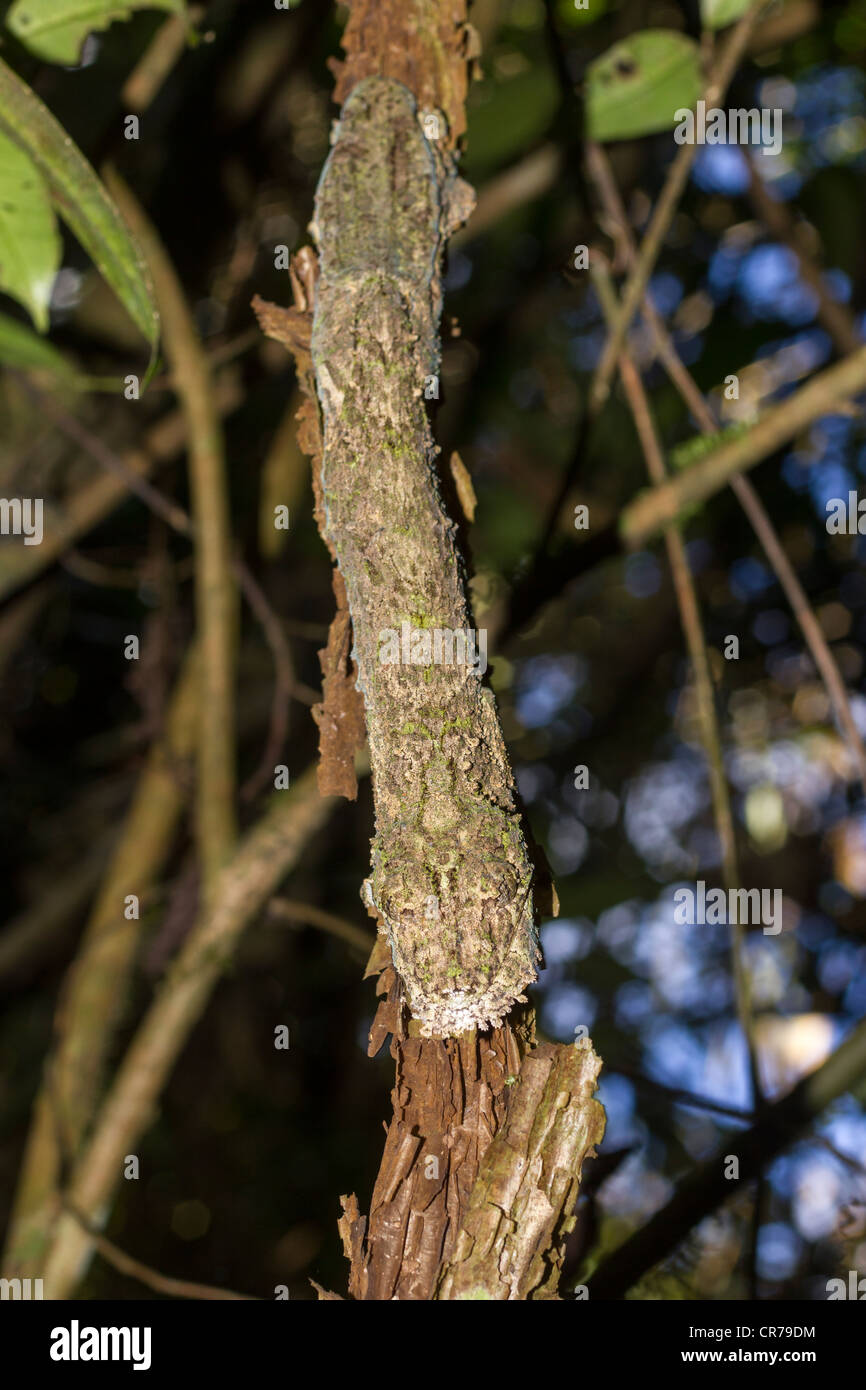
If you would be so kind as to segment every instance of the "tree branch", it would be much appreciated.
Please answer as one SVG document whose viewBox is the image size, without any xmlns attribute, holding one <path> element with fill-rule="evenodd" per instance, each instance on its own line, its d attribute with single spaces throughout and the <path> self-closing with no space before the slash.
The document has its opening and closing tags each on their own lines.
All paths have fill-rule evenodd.
<svg viewBox="0 0 866 1390">
<path fill-rule="evenodd" d="M 110 170 L 105 179 L 148 264 L 160 313 L 164 346 L 188 428 L 189 442 L 188 457 L 195 536 L 196 574 L 196 609 L 201 651 L 203 700 L 200 707 L 196 788 L 196 823 L 204 894 L 210 895 L 216 874 L 230 856 L 237 834 L 235 744 L 235 662 L 237 635 L 237 594 L 233 579 L 232 550 L 223 439 L 209 365 L 177 275 L 157 235 L 134 196 L 117 174 Z"/>
<path fill-rule="evenodd" d="M 866 1075 L 866 1021 L 860 1023 L 822 1066 L 801 1080 L 784 1098 L 767 1107 L 753 1126 L 740 1134 L 726 1136 L 712 1157 L 692 1171 L 680 1184 L 671 1200 L 600 1265 L 588 1282 L 591 1299 L 620 1299 L 633 1284 L 675 1249 L 692 1228 L 724 1202 L 740 1185 L 753 1179 L 837 1097 L 848 1090 Z M 730 1155 L 738 1159 L 738 1176 L 728 1177 Z"/>
<path fill-rule="evenodd" d="M 673 161 L 642 242 L 638 256 L 622 293 L 620 313 L 614 330 L 609 334 L 594 375 L 590 396 L 590 410 L 597 410 L 606 400 L 621 347 L 629 327 L 641 303 L 668 230 L 685 187 L 699 147 L 696 143 L 682 146 Z M 723 97 L 746 50 L 758 17 L 766 5 L 766 0 L 754 0 L 752 6 L 731 30 L 704 94 L 707 108 L 715 106 Z"/>
<path fill-rule="evenodd" d="M 314 769 L 309 769 L 288 792 L 275 793 L 269 810 L 240 843 L 231 862 L 219 873 L 210 906 L 205 907 L 138 1028 L 99 1111 L 90 1139 L 74 1165 L 66 1198 L 90 1222 L 102 1223 L 121 1175 L 123 1159 L 152 1121 L 155 1104 L 181 1051 L 249 923 L 300 858 L 313 835 L 325 824 L 337 801 L 319 796 Z M 47 1298 L 68 1298 L 81 1276 L 93 1244 L 78 1220 L 68 1214 L 62 1215 L 42 1267 Z"/>
<path fill-rule="evenodd" d="M 704 502 L 728 482 L 789 442 L 805 427 L 866 387 L 866 350 L 865 346 L 842 361 L 818 374 L 795 393 L 760 417 L 745 433 L 725 443 L 658 487 L 642 492 L 624 508 L 620 518 L 620 534 L 625 544 L 634 549 L 644 545 L 695 504 Z"/>
<path fill-rule="evenodd" d="M 604 1110 L 593 1097 L 602 1062 L 588 1046 L 543 1044 L 525 1057 L 510 1100 L 507 1118 L 484 1155 L 450 1261 L 444 1267 L 436 1295 L 439 1300 L 519 1300 L 556 1299 L 566 1237 L 576 1225 L 575 1209 L 584 1160 L 592 1156 L 604 1133 Z"/>
<path fill-rule="evenodd" d="M 199 674 L 194 651 L 188 658 L 173 695 L 164 736 L 152 748 L 73 963 L 67 973 L 55 1021 L 56 1042 L 47 1059 L 20 1172 L 17 1192 L 8 1230 L 4 1263 L 18 1275 L 39 1274 L 52 1229 L 60 1210 L 59 1192 L 67 1162 L 77 1153 L 92 1120 L 103 1081 L 103 1070 L 127 996 L 128 986 L 140 940 L 142 917 L 125 918 L 124 903 L 130 894 L 140 899 L 157 879 L 169 851 L 185 800 L 178 766 L 193 750 L 199 723 L 200 695 Z"/>
</svg>

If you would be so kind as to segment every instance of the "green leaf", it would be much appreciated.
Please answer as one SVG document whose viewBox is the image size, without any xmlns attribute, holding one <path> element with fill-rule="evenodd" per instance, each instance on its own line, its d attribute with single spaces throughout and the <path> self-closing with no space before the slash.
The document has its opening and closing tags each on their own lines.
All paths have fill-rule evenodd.
<svg viewBox="0 0 866 1390">
<path fill-rule="evenodd" d="M 60 263 L 61 243 L 47 187 L 41 175 L 28 156 L 6 135 L 0 134 L 0 288 L 10 294 L 27 308 L 40 332 L 48 328 L 48 307 L 54 278 Z"/>
<path fill-rule="evenodd" d="M 718 29 L 726 26 L 738 19 L 750 9 L 755 0 L 701 0 L 701 17 L 704 27 L 711 29 Z"/>
<path fill-rule="evenodd" d="M 75 368 L 57 349 L 27 326 L 5 315 L 0 314 L 0 361 L 8 366 L 22 370 L 42 370 L 72 382 L 77 380 L 78 374 Z"/>
<path fill-rule="evenodd" d="M 483 102 L 480 89 L 472 94 L 468 112 L 470 133 L 466 157 L 467 177 L 482 179 L 519 156 L 544 136 L 557 109 L 558 94 L 546 71 L 535 67 L 504 80 L 494 80 L 486 85 Z"/>
<path fill-rule="evenodd" d="M 15 0 L 7 16 L 7 28 L 35 54 L 45 60 L 70 66 L 78 63 L 83 43 L 88 34 L 96 30 L 105 30 L 113 21 L 128 19 L 135 10 L 156 9 L 178 14 L 186 14 L 185 0 Z"/>
<path fill-rule="evenodd" d="M 586 89 L 587 128 L 590 138 L 601 142 L 639 136 L 671 128 L 675 125 L 677 110 L 693 107 L 702 92 L 702 81 L 698 46 L 691 40 L 673 30 L 645 30 L 618 43 L 597 59 L 587 68 Z"/>
<path fill-rule="evenodd" d="M 158 338 L 159 320 L 150 279 L 143 259 L 115 204 L 83 155 L 45 106 L 5 63 L 0 60 L 0 129 L 32 159 L 49 188 L 54 205 L 116 294 L 150 345 L 153 362 Z"/>
</svg>

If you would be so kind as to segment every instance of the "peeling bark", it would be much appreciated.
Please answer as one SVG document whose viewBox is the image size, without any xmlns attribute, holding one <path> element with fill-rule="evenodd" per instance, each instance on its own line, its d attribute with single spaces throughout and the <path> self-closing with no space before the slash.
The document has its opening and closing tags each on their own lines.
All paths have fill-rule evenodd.
<svg viewBox="0 0 866 1390">
<path fill-rule="evenodd" d="M 358 782 L 355 767 L 355 752 L 364 746 L 366 731 L 363 699 L 356 685 L 356 669 L 351 659 L 352 627 L 344 585 L 339 570 L 334 570 L 332 578 L 337 610 L 330 626 L 327 645 L 318 652 L 323 675 L 323 700 L 312 708 L 312 714 L 320 733 L 320 760 L 318 772 L 319 789 L 322 795 L 339 795 L 351 800 L 357 799 Z"/>
<path fill-rule="evenodd" d="M 584 1159 L 594 1156 L 594 1145 L 601 1142 L 604 1131 L 604 1111 L 593 1097 L 601 1061 L 589 1047 L 542 1045 L 525 1058 L 511 1098 L 506 1122 L 487 1149 L 450 1262 L 445 1265 L 436 1295 L 439 1300 L 506 1300 L 555 1299 L 566 1239 L 575 1224 L 575 1209 Z"/>
<path fill-rule="evenodd" d="M 472 1032 L 453 1039 L 426 1039 L 405 1033 L 394 970 L 387 967 L 378 987 L 385 994 L 371 1032 L 370 1053 L 376 1053 L 389 1032 L 393 1032 L 391 1052 L 396 1064 L 393 1112 L 368 1219 L 361 1216 L 355 1196 L 344 1197 L 340 1230 L 351 1267 L 349 1293 L 357 1300 L 431 1300 L 443 1260 L 449 1259 L 484 1154 L 505 1118 L 510 1088 L 520 1067 L 520 1050 L 524 1043 L 516 1022 L 483 1035 Z"/>
<path fill-rule="evenodd" d="M 351 658 L 352 629 L 344 583 L 337 569 L 332 578 L 337 609 L 329 630 L 327 645 L 318 653 L 323 674 L 323 699 L 311 711 L 319 729 L 318 787 L 322 796 L 339 795 L 355 801 L 358 784 L 353 755 L 364 746 L 366 734 L 363 699 L 356 685 L 357 670 Z M 298 445 L 311 461 L 316 521 L 324 537 L 325 523 L 321 484 L 322 438 L 311 355 L 312 307 L 319 266 L 313 248 L 305 247 L 293 258 L 290 275 L 295 303 L 289 308 L 280 307 L 255 296 L 251 302 L 263 332 L 293 353 L 299 383 L 305 396 L 296 416 Z M 333 547 L 329 546 L 332 559 L 337 559 Z"/>
</svg>

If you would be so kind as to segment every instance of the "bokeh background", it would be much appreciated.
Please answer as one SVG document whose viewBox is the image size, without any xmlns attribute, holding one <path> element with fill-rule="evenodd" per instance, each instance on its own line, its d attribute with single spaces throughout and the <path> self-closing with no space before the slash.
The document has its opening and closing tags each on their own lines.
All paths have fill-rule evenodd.
<svg viewBox="0 0 866 1390">
<path fill-rule="evenodd" d="M 458 448 L 480 503 L 468 539 L 478 625 L 502 629 L 490 670 L 529 822 L 555 873 L 562 915 L 541 925 L 547 968 L 533 995 L 541 1035 L 567 1042 L 583 1024 L 604 1061 L 600 1094 L 609 1118 L 570 1271 L 577 1278 L 665 1201 L 679 1177 L 747 1123 L 752 1103 L 745 1050 L 734 1015 L 727 928 L 674 923 L 675 887 L 719 877 L 719 852 L 682 635 L 662 547 L 624 556 L 614 542 L 586 551 L 645 481 L 643 459 L 619 388 L 585 439 L 579 426 L 605 326 L 588 278 L 570 269 L 574 245 L 611 246 L 580 177 L 580 85 L 586 65 L 618 39 L 649 25 L 698 34 L 697 4 L 596 0 L 583 12 L 568 0 L 480 0 L 472 15 L 484 45 L 471 93 L 464 170 L 485 213 L 458 236 L 448 260 L 446 315 L 460 330 L 445 343 L 436 431 L 445 459 Z M 206 38 L 180 58 L 142 114 L 140 140 L 123 139 L 126 83 L 163 19 L 144 13 L 89 42 L 79 69 L 46 67 L 8 40 L 7 53 L 95 164 L 112 159 L 144 202 L 177 267 L 232 404 L 226 420 L 234 537 L 284 623 L 298 683 L 283 757 L 295 777 L 313 762 L 317 741 L 309 707 L 321 682 L 317 655 L 333 611 L 329 559 L 313 522 L 309 468 L 285 419 L 298 402 L 290 355 L 258 334 L 250 297 L 289 303 L 288 275 L 274 267 L 274 246 L 302 247 L 334 113 L 327 60 L 338 53 L 344 9 L 303 0 L 289 14 L 252 0 L 213 0 L 200 23 Z M 269 1297 L 276 1282 L 310 1298 L 309 1278 L 342 1290 L 346 1274 L 336 1229 L 340 1193 L 355 1191 L 364 1210 L 380 1158 L 393 1062 L 365 1057 L 374 999 L 359 946 L 268 911 L 253 923 L 175 1070 L 157 1119 L 140 1146 L 142 1179 L 124 1183 L 107 1234 L 160 1271 Z M 26 586 L 4 593 L 0 613 L 0 830 L 4 926 L 0 936 L 0 1223 L 8 1207 L 63 975 L 192 628 L 190 547 L 132 498 Z M 762 1075 L 771 1098 L 824 1059 L 866 1009 L 866 812 L 855 770 L 783 595 L 732 495 L 722 492 L 688 522 L 687 539 L 710 649 L 744 885 L 784 891 L 783 932 L 746 938 Z M 650 286 L 683 359 L 728 420 L 779 399 L 836 355 L 793 252 L 757 215 L 745 152 L 722 145 L 702 149 Z M 726 104 L 784 109 L 783 152 L 753 161 L 768 196 L 784 207 L 832 294 L 863 331 L 866 302 L 866 4 L 788 1 L 760 27 Z M 866 1267 L 866 1077 L 766 1171 L 757 1230 L 749 1191 L 735 1197 L 632 1293 L 650 1298 L 824 1298 L 827 1278 Z M 864 421 L 854 412 L 823 419 L 752 475 L 845 676 L 862 733 L 866 593 L 863 538 L 827 534 L 825 502 L 864 485 Z M 98 376 L 143 367 L 139 341 L 71 238 L 53 302 L 51 339 Z M 10 377 L 0 383 L 0 492 L 64 498 L 94 472 Z M 359 896 L 373 826 L 369 783 L 337 812 L 281 892 L 370 930 Z M 142 951 L 116 1051 L 118 1058 L 193 917 L 188 822 L 160 887 L 146 902 Z M 265 743 L 274 672 L 259 627 L 245 612 L 239 678 L 241 775 L 254 771 Z M 669 133 L 608 147 L 636 236 L 640 236 L 676 146 Z M 91 430 L 122 451 L 174 405 L 163 375 L 135 408 L 104 394 L 69 403 Z M 629 338 L 668 449 L 695 433 L 638 320 Z M 96 1258 L 81 1292 L 92 1299 L 153 1297 Z M 10 964 L 1 947 L 60 888 L 62 904 Z M 184 460 L 178 452 L 155 475 L 161 490 L 188 502 Z M 572 467 L 574 480 L 544 554 L 537 551 L 560 481 Z M 507 622 L 509 587 L 534 573 L 519 621 Z M 134 675 L 117 656 L 128 631 L 145 635 Z M 274 500 L 291 505 L 290 533 L 269 526 Z M 590 506 L 590 535 L 573 530 L 573 507 Z M 740 401 L 720 399 L 727 374 L 740 375 Z M 274 1026 L 290 1026 L 290 1050 L 274 1051 Z M 727 635 L 740 636 L 739 660 L 722 657 Z M 500 175 L 517 170 L 516 193 L 503 197 Z M 590 790 L 575 790 L 575 768 L 586 765 Z"/>
</svg>

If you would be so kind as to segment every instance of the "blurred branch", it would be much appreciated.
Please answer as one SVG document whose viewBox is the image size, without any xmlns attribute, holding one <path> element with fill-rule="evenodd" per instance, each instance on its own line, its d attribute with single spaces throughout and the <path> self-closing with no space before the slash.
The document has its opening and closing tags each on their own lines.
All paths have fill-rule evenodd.
<svg viewBox="0 0 866 1390">
<path fill-rule="evenodd" d="M 242 800 L 253 800 L 271 775 L 288 730 L 287 700 L 291 698 L 310 706 L 318 700 L 318 693 L 295 679 L 293 661 L 281 620 L 273 610 L 264 592 L 248 567 L 238 556 L 231 556 L 230 567 L 272 653 L 275 671 L 275 680 L 267 742 L 258 767 L 241 789 Z M 172 529 L 188 539 L 195 539 L 196 527 L 186 510 L 147 481 L 137 478 L 124 458 L 118 455 L 71 415 L 55 406 L 28 382 L 25 388 L 41 402 L 59 429 L 93 457 L 96 462 L 124 481 L 131 491 Z"/>
<path fill-rule="evenodd" d="M 275 522 L 275 508 L 285 506 L 291 519 L 305 486 L 309 486 L 310 471 L 307 457 L 301 449 L 298 438 L 300 423 L 298 417 L 304 398 L 297 386 L 293 391 L 268 448 L 261 469 L 258 538 L 260 554 L 268 560 L 274 560 L 284 551 L 289 539 L 289 529 L 277 529 Z M 256 328 L 257 335 L 261 341 L 260 329 Z"/>
<path fill-rule="evenodd" d="M 160 25 L 144 53 L 126 80 L 121 91 L 122 110 L 126 111 L 141 112 L 149 107 L 175 65 L 187 49 L 189 32 L 204 18 L 206 6 L 199 4 L 193 4 L 188 7 L 185 15 L 172 15 Z"/>
<path fill-rule="evenodd" d="M 813 292 L 817 300 L 817 317 L 832 339 L 840 356 L 852 354 L 863 344 L 853 316 L 845 305 L 832 297 L 824 273 L 804 250 L 801 237 L 788 207 L 773 196 L 758 170 L 755 159 L 746 146 L 743 153 L 748 165 L 750 179 L 749 196 L 756 213 L 774 238 L 788 247 L 797 259 L 799 277 Z"/>
<path fill-rule="evenodd" d="M 675 592 L 694 677 L 699 726 L 707 760 L 713 812 L 722 854 L 723 881 L 728 894 L 740 887 L 734 824 L 726 777 L 708 655 L 697 596 L 681 532 L 676 524 L 667 527 L 664 536 Z M 657 485 L 664 482 L 666 471 L 662 450 L 642 382 L 624 343 L 619 356 L 620 374 L 652 482 Z M 733 914 L 731 929 L 731 954 L 737 1014 L 746 1046 L 755 1108 L 761 1108 L 763 1097 L 753 1025 L 750 983 L 745 961 L 745 932 L 737 914 Z M 608 325 L 614 322 L 618 307 L 616 293 L 600 253 L 590 256 L 593 279 Z"/>
<path fill-rule="evenodd" d="M 832 1101 L 866 1077 L 866 1020 L 853 1029 L 848 1037 L 820 1068 L 803 1078 L 786 1096 L 767 1107 L 751 1128 L 735 1136 L 726 1135 L 716 1152 L 680 1183 L 672 1199 L 601 1263 L 588 1282 L 590 1299 L 618 1299 L 656 1265 L 671 1254 L 693 1228 L 726 1201 L 739 1185 L 757 1177 Z M 738 1159 L 738 1176 L 728 1177 L 730 1155 Z"/>
<path fill-rule="evenodd" d="M 490 179 L 481 187 L 475 207 L 466 225 L 457 231 L 451 241 L 451 249 L 459 249 L 474 239 L 512 211 L 539 197 L 553 186 L 562 169 L 562 156 L 556 144 L 547 143 L 530 153 L 502 173 Z"/>
<path fill-rule="evenodd" d="M 234 362 L 259 344 L 260 338 L 257 328 L 255 326 L 240 331 L 231 337 L 209 341 L 207 352 L 207 359 L 212 373 Z M 174 392 L 175 388 L 173 372 L 167 368 L 153 377 L 148 388 L 149 395 L 153 395 L 161 391 Z"/>
<path fill-rule="evenodd" d="M 108 565 L 83 554 L 76 548 L 70 548 L 59 559 L 60 566 L 69 574 L 92 586 L 117 589 L 140 590 L 142 581 L 141 568 L 130 566 Z M 178 584 L 193 577 L 194 567 L 190 556 L 175 565 L 169 561 L 166 568 L 173 574 L 173 583 Z"/>
<path fill-rule="evenodd" d="M 160 240 L 133 194 L 114 171 L 106 172 L 106 182 L 148 263 L 160 312 L 164 347 L 189 433 L 188 457 L 196 549 L 196 612 L 201 652 L 203 701 L 201 705 L 196 786 L 196 822 L 204 895 L 209 897 L 217 873 L 230 856 L 237 835 L 235 747 L 235 664 L 237 633 L 237 593 L 233 582 L 231 537 L 224 446 L 209 365 L 179 280 Z"/>
<path fill-rule="evenodd" d="M 731 480 L 731 485 L 749 519 L 791 606 L 828 693 L 840 727 L 856 764 L 859 780 L 866 791 L 866 749 L 853 713 L 843 677 L 825 635 L 793 568 L 757 495 L 747 479 L 735 476 Z"/>
<path fill-rule="evenodd" d="M 63 1179 L 64 1154 L 77 1154 L 96 1108 L 106 1060 L 123 1007 L 141 933 L 140 900 L 158 876 L 169 851 L 185 798 L 177 764 L 191 754 L 200 723 L 201 692 L 195 652 L 188 656 L 173 697 L 164 736 L 151 751 L 81 941 L 77 955 L 67 975 L 55 1019 L 56 1041 L 46 1063 L 22 1164 L 6 1241 L 5 1266 L 29 1273 L 39 1273 L 52 1225 L 59 1213 L 59 1187 Z M 125 900 L 132 894 L 139 899 L 136 917 L 126 917 Z"/>
<path fill-rule="evenodd" d="M 610 383 L 627 330 L 642 299 L 699 147 L 685 144 L 674 158 L 622 298 L 621 307 L 614 328 L 608 333 L 579 422 L 575 443 L 544 523 L 528 569 L 515 586 L 503 635 L 510 635 L 549 590 L 548 552 L 564 503 L 572 489 L 587 449 L 593 426 L 609 395 Z M 708 105 L 713 105 L 724 93 L 743 54 L 756 19 L 767 0 L 758 0 L 731 32 L 704 96 Z M 549 0 L 545 8 L 548 35 L 554 46 L 554 64 L 560 85 L 564 110 L 575 98 L 551 5 Z M 572 154 L 572 173 L 579 190 L 583 188 L 583 170 Z M 596 554 L 586 551 L 580 559 L 594 565 Z M 614 548 L 611 537 L 602 546 L 602 557 Z"/>
<path fill-rule="evenodd" d="M 285 742 L 289 725 L 289 703 L 292 697 L 302 698 L 295 674 L 290 649 L 279 619 L 271 607 L 261 587 L 248 568 L 237 560 L 232 565 L 248 604 L 258 621 L 273 658 L 275 675 L 267 740 L 257 767 L 241 788 L 241 798 L 246 801 L 252 801 L 273 777 L 275 767 Z M 319 698 L 315 691 L 308 691 L 307 704 Z"/>
<path fill-rule="evenodd" d="M 76 1209 L 66 1203 L 65 1209 L 85 1230 L 95 1249 L 103 1259 L 124 1276 L 134 1279 L 156 1292 L 171 1298 L 223 1301 L 259 1301 L 249 1296 L 218 1287 L 180 1280 L 162 1274 L 131 1256 L 99 1233 L 97 1229 Z"/>
<path fill-rule="evenodd" d="M 42 611 L 53 592 L 55 587 L 51 580 L 46 580 L 20 595 L 0 611 L 0 674 L 4 673 Z"/>
<path fill-rule="evenodd" d="M 749 52 L 756 55 L 780 48 L 807 33 L 816 26 L 822 16 L 819 0 L 786 0 L 783 6 L 770 13 L 756 27 L 749 45 Z"/>
<path fill-rule="evenodd" d="M 637 259 L 622 292 L 620 313 L 613 331 L 609 333 L 593 378 L 589 402 L 590 411 L 596 412 L 607 398 L 620 351 L 628 329 L 644 297 L 646 289 L 699 149 L 697 143 L 682 145 L 673 161 L 640 246 Z M 728 35 L 703 96 L 708 109 L 720 103 L 746 50 L 759 15 L 766 6 L 766 0 L 755 1 Z"/>
<path fill-rule="evenodd" d="M 300 858 L 314 835 L 323 827 L 338 799 L 319 797 L 315 769 L 309 769 L 289 791 L 274 794 L 269 810 L 240 843 L 231 862 L 218 873 L 214 890 L 129 1045 L 98 1114 L 89 1141 L 77 1159 L 67 1189 L 67 1201 L 89 1221 L 102 1225 L 121 1175 L 124 1155 L 132 1151 L 153 1118 L 155 1104 L 190 1034 L 203 1011 L 222 972 L 231 959 L 244 930 Z M 78 1221 L 67 1213 L 60 1216 L 49 1251 L 42 1262 L 47 1298 L 68 1298 L 80 1279 L 93 1243 Z"/>
<path fill-rule="evenodd" d="M 173 457 L 183 448 L 186 437 L 186 425 L 181 411 L 172 411 L 146 432 L 141 447 L 119 454 L 125 468 L 125 476 L 103 474 L 84 484 L 60 504 L 46 504 L 44 516 L 44 533 L 41 545 L 30 547 L 0 546 L 0 601 L 30 581 L 56 561 L 65 549 L 102 521 L 127 497 L 131 479 L 144 480 L 160 463 Z M 217 385 L 217 407 L 224 415 L 235 409 L 239 399 L 238 385 L 233 375 L 225 375 Z M 40 401 L 47 399 L 40 392 Z"/>
<path fill-rule="evenodd" d="M 745 512 L 794 613 L 816 666 L 825 684 L 833 707 L 858 768 L 861 783 L 866 787 L 866 750 L 851 709 L 845 684 L 828 642 L 765 509 L 748 479 L 735 475 L 731 480 L 732 489 Z M 660 315 L 647 294 L 642 307 L 654 336 L 658 356 L 703 434 L 715 434 L 718 426 L 712 411 L 691 375 L 683 363 Z M 615 235 L 628 263 L 633 262 L 637 253 L 633 235 L 608 162 L 600 146 L 590 143 L 587 152 L 588 167 Z"/>
<path fill-rule="evenodd" d="M 66 872 L 56 873 L 33 904 L 11 920 L 0 934 L 0 989 L 20 988 L 23 982 L 55 949 L 77 915 L 85 909 L 99 882 L 108 855 L 110 836 L 96 839 L 88 853 Z"/>
<path fill-rule="evenodd" d="M 624 509 L 620 519 L 620 534 L 630 549 L 644 545 L 687 509 L 705 501 L 731 480 L 789 442 L 805 427 L 866 387 L 866 346 L 847 358 L 818 374 L 797 391 L 761 416 L 744 434 L 726 442 L 661 485 L 642 493 Z"/>
<path fill-rule="evenodd" d="M 680 1088 L 668 1086 L 647 1076 L 639 1069 L 621 1064 L 606 1064 L 609 1071 L 627 1077 L 637 1085 L 666 1098 L 676 1104 L 708 1111 L 739 1121 L 748 1122 L 755 1118 L 752 1111 L 731 1106 Z"/>
<path fill-rule="evenodd" d="M 93 458 L 106 472 L 111 474 L 170 526 L 188 536 L 192 534 L 191 522 L 184 509 L 166 497 L 137 470 L 133 460 L 120 456 L 96 434 L 69 412 L 56 403 L 48 393 L 35 386 L 25 375 L 19 375 L 18 379 L 21 389 L 28 394 L 40 411 L 73 443 Z"/>
<path fill-rule="evenodd" d="M 314 905 L 284 898 L 273 898 L 268 906 L 268 916 L 275 919 L 314 926 L 342 940 L 367 960 L 377 940 L 376 934 L 361 928 L 346 919 L 328 912 Z"/>
</svg>

